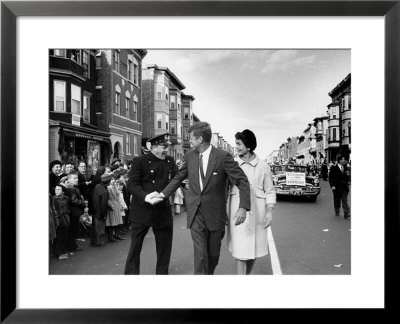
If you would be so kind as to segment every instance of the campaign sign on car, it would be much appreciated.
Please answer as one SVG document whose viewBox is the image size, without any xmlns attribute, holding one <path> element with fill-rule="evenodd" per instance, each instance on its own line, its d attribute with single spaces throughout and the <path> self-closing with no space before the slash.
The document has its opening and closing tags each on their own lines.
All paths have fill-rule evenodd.
<svg viewBox="0 0 400 324">
<path fill-rule="evenodd" d="M 305 173 L 299 172 L 287 172 L 286 175 L 286 185 L 290 185 L 305 186 L 306 183 L 305 178 Z"/>
</svg>

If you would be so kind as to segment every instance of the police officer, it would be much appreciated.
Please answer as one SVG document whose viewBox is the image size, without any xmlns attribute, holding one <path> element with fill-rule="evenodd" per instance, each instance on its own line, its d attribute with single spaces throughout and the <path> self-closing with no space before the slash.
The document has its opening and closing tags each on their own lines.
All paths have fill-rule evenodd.
<svg viewBox="0 0 400 324">
<path fill-rule="evenodd" d="M 124 274 L 140 274 L 140 255 L 144 238 L 151 226 L 155 237 L 157 259 L 156 274 L 168 274 L 168 270 L 172 246 L 173 226 L 172 216 L 168 199 L 157 204 L 152 204 L 150 197 L 153 192 L 161 192 L 162 190 L 179 171 L 173 158 L 167 155 L 170 143 L 169 134 L 165 133 L 154 137 L 147 141 L 150 142 L 150 152 L 141 156 L 135 157 L 132 163 L 128 178 L 127 187 L 132 196 L 130 211 L 131 231 L 131 244 L 126 263 Z"/>
</svg>

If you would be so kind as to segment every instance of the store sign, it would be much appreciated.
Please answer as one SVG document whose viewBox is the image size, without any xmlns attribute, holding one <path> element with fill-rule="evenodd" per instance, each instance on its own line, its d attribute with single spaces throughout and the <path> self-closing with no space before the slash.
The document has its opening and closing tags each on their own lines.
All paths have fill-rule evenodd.
<svg viewBox="0 0 400 324">
<path fill-rule="evenodd" d="M 90 140 L 101 141 L 105 141 L 105 139 L 104 138 L 92 135 L 85 134 L 79 133 L 75 133 L 75 137 L 88 139 Z"/>
<path fill-rule="evenodd" d="M 286 185 L 292 185 L 305 186 L 306 183 L 305 178 L 305 173 L 299 172 L 286 172 Z"/>
</svg>

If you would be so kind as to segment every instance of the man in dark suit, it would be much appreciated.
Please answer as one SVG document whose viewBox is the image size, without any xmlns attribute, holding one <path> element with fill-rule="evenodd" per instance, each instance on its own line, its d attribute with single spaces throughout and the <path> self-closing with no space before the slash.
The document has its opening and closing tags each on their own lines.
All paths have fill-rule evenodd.
<svg viewBox="0 0 400 324">
<path fill-rule="evenodd" d="M 170 143 L 168 134 L 164 134 L 153 137 L 149 140 L 151 144 L 151 151 L 144 155 L 134 158 L 128 176 L 127 188 L 132 197 L 129 216 L 131 223 L 131 243 L 125 266 L 125 274 L 140 274 L 140 255 L 143 241 L 150 227 L 151 227 L 155 236 L 157 257 L 156 274 L 168 274 L 168 270 L 172 246 L 173 224 L 171 209 L 168 201 L 163 201 L 156 205 L 154 205 L 151 199 L 152 193 L 156 191 L 161 191 L 177 173 L 178 169 L 173 158 L 167 155 Z"/>
<path fill-rule="evenodd" d="M 329 177 L 329 182 L 333 192 L 334 198 L 334 203 L 335 215 L 339 217 L 340 208 L 342 203 L 345 219 L 350 219 L 350 208 L 347 202 L 347 198 L 349 191 L 349 185 L 348 172 L 346 166 L 347 162 L 344 156 L 337 156 L 337 162 L 339 162 L 330 168 Z"/>
<path fill-rule="evenodd" d="M 83 196 L 85 200 L 89 200 L 89 187 L 91 183 L 88 179 L 86 173 L 86 164 L 84 161 L 80 161 L 78 165 L 78 189 L 79 189 L 82 196 Z"/>
<path fill-rule="evenodd" d="M 179 170 L 178 174 L 159 195 L 167 199 L 182 183 L 187 177 L 189 181 L 189 189 L 186 195 L 187 225 L 190 229 L 194 247 L 194 274 L 213 274 L 219 260 L 221 241 L 224 237 L 227 218 L 226 206 L 228 179 L 240 189 L 240 203 L 239 208 L 235 215 L 237 225 L 243 223 L 246 217 L 246 211 L 250 210 L 250 187 L 246 175 L 228 152 L 214 147 L 210 145 L 212 135 L 210 125 L 205 122 L 199 122 L 189 127 L 190 143 L 194 150 L 187 153 L 184 163 Z"/>
</svg>

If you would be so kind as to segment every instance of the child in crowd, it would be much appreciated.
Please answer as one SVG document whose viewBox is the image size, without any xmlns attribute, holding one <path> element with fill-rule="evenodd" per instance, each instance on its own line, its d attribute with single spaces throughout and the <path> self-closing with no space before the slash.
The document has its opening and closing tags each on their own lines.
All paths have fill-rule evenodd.
<svg viewBox="0 0 400 324">
<path fill-rule="evenodd" d="M 128 216 L 126 213 L 128 209 L 126 202 L 125 202 L 123 190 L 124 190 L 124 184 L 122 181 L 118 180 L 116 182 L 116 186 L 118 190 L 119 194 L 119 200 L 121 208 L 121 213 L 123 221 L 123 223 L 120 227 L 120 232 L 125 233 L 126 233 L 126 230 L 124 228 L 124 224 L 127 224 L 126 219 Z"/>
<path fill-rule="evenodd" d="M 126 238 L 121 237 L 118 232 L 117 227 L 123 223 L 121 211 L 121 206 L 119 200 L 119 192 L 115 185 L 115 179 L 112 179 L 110 184 L 107 188 L 109 193 L 109 203 L 110 208 L 109 208 L 106 220 L 106 229 L 108 237 L 108 242 L 116 242 L 119 240 L 123 240 Z"/>
<path fill-rule="evenodd" d="M 67 245 L 68 239 L 68 234 L 70 223 L 70 201 L 68 197 L 64 193 L 65 187 L 58 183 L 55 187 L 55 194 L 52 199 L 53 199 L 53 204 L 58 216 L 58 225 L 56 229 L 56 237 L 53 243 L 53 251 L 56 256 L 61 260 L 68 259 Z"/>
<path fill-rule="evenodd" d="M 112 177 L 108 174 L 104 173 L 101 176 L 101 183 L 96 185 L 92 198 L 93 200 L 93 220 L 92 228 L 93 234 L 91 238 L 91 245 L 97 247 L 104 246 L 104 239 L 106 224 L 106 220 L 109 208 L 109 193 L 107 188 L 110 183 Z"/>
</svg>

